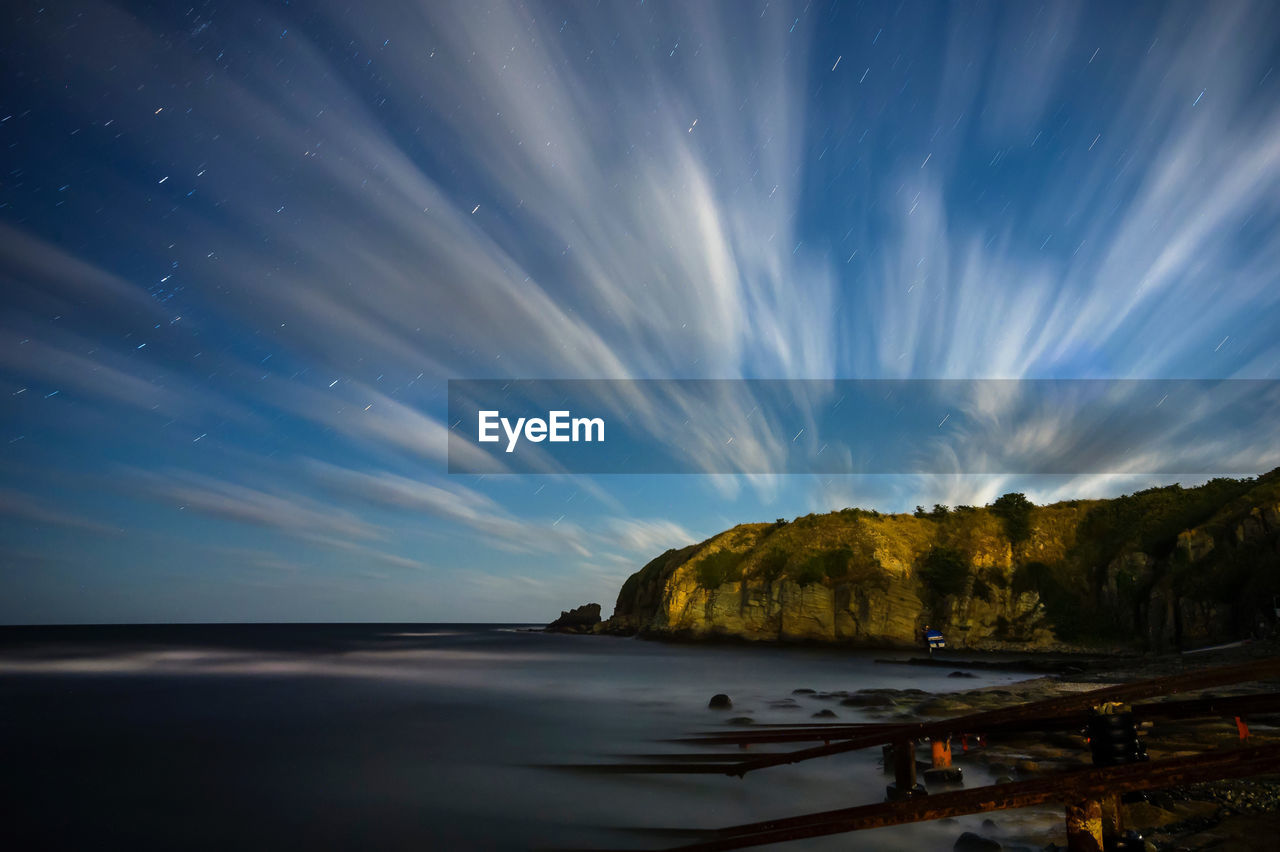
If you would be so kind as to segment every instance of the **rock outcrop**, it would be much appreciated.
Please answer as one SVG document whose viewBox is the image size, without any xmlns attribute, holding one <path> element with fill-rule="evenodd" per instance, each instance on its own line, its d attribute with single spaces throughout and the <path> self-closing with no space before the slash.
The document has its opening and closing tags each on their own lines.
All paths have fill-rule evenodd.
<svg viewBox="0 0 1280 852">
<path fill-rule="evenodd" d="M 562 611 L 559 618 L 547 625 L 544 632 L 573 633 L 591 633 L 595 627 L 601 623 L 601 605 L 597 603 L 588 603 L 568 611 Z"/>
<path fill-rule="evenodd" d="M 886 515 L 856 508 L 784 521 L 739 525 L 696 545 L 663 553 L 625 581 L 612 617 L 594 631 L 676 638 L 734 637 L 747 640 L 836 642 L 871 647 L 918 647 L 926 624 L 943 630 L 951 646 L 970 649 L 1061 651 L 1136 648 L 1162 650 L 1243 636 L 1275 628 L 1271 597 L 1280 593 L 1280 474 L 1280 469 L 1252 480 L 1217 479 L 1196 488 L 1156 488 L 1112 500 L 1072 501 L 1035 507 L 1020 495 L 1007 495 L 988 507 L 918 509 L 914 515 Z"/>
</svg>

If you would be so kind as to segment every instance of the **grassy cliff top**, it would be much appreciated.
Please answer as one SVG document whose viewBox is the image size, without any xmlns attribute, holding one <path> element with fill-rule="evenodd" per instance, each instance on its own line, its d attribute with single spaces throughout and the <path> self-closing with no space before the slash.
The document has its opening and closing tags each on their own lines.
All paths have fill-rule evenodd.
<svg viewBox="0 0 1280 852">
<path fill-rule="evenodd" d="M 1116 581 L 1106 576 L 1106 567 L 1137 553 L 1139 563 L 1178 566 L 1179 534 L 1196 529 L 1215 539 L 1227 535 L 1259 507 L 1280 506 L 1280 472 L 1279 468 L 1256 478 L 1217 478 L 1197 487 L 1165 486 L 1110 499 L 1065 501 L 1043 506 L 1033 505 L 1023 494 L 1007 494 L 985 507 L 920 507 L 912 514 L 889 514 L 854 508 L 766 523 L 743 523 L 697 544 L 664 552 L 628 579 L 619 594 L 617 612 L 623 616 L 651 605 L 675 570 L 694 571 L 700 586 L 711 588 L 734 582 L 764 585 L 786 578 L 799 584 L 888 583 L 899 577 L 918 580 L 925 594 L 937 598 L 982 590 L 988 585 L 1038 592 L 1052 615 L 1077 617 L 1097 601 L 1100 584 Z M 1164 575 L 1164 570 L 1121 576 L 1121 582 L 1148 587 Z M 1206 595 L 1228 598 L 1245 579 L 1224 580 L 1230 588 L 1204 589 Z"/>
</svg>

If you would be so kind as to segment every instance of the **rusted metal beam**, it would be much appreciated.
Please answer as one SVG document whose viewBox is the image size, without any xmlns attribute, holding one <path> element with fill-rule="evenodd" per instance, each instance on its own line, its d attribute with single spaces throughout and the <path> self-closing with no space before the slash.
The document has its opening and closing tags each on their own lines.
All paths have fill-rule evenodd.
<svg viewBox="0 0 1280 852">
<path fill-rule="evenodd" d="M 663 762 L 661 763 L 615 763 L 593 764 L 532 764 L 536 768 L 541 768 L 597 774 L 694 774 L 735 775 L 739 762 Z"/>
<path fill-rule="evenodd" d="M 1280 691 L 1247 695 L 1216 697 L 1136 704 L 1132 705 L 1134 715 L 1141 719 L 1185 719 L 1210 716 L 1229 717 L 1259 713 L 1280 712 Z"/>
<path fill-rule="evenodd" d="M 1189 699 L 1132 705 L 1134 716 L 1142 720 L 1177 720 L 1209 717 L 1238 718 L 1258 713 L 1280 712 L 1280 692 L 1250 695 Z M 677 774 L 738 774 L 744 763 L 742 759 L 725 754 L 699 752 L 684 754 L 632 754 L 623 756 L 643 763 L 562 765 L 557 768 L 606 773 Z M 992 736 L 1032 731 L 1077 730 L 1083 726 L 1083 714 L 1076 714 L 1005 722 L 985 732 Z M 886 744 L 901 736 L 918 737 L 919 725 L 913 724 L 877 724 L 861 730 L 855 736 L 872 737 L 867 746 Z M 983 732 L 971 715 L 948 720 L 956 729 L 969 733 Z M 819 726 L 815 732 L 816 738 L 827 741 L 842 740 L 827 726 Z M 774 740 L 766 736 L 749 741 L 753 743 L 787 742 L 791 740 Z M 713 740 L 711 744 L 735 744 L 743 741 L 736 739 Z M 782 758 L 795 753 L 790 752 L 777 755 Z M 842 741 L 851 739 L 846 733 Z"/>
<path fill-rule="evenodd" d="M 1280 755 L 1280 744 L 1211 752 L 1207 754 L 1105 768 L 1091 768 L 1051 774 L 1029 781 L 963 790 L 898 801 L 873 804 L 729 827 L 716 831 L 708 840 L 674 848 L 668 852 L 715 852 L 984 812 L 1033 806 L 1055 801 L 1069 803 L 1099 802 L 1103 797 L 1113 794 L 1275 772 Z"/>
<path fill-rule="evenodd" d="M 828 737 L 845 738 L 899 726 L 902 723 L 875 723 L 860 725 L 823 725 L 819 724 L 779 729 L 762 725 L 743 729 L 702 732 L 665 741 L 680 744 L 709 744 L 722 743 L 731 744 L 743 742 L 772 741 L 784 742 L 794 739 L 810 739 Z"/>
<path fill-rule="evenodd" d="M 901 723 L 880 723 L 858 726 L 831 726 L 817 725 L 807 728 L 776 730 L 763 727 L 748 731 L 710 732 L 679 739 L 673 741 L 683 744 L 715 745 L 720 744 L 742 744 L 797 742 L 849 739 L 861 735 L 891 732 L 910 727 Z"/>
<path fill-rule="evenodd" d="M 742 759 L 725 755 L 629 755 L 647 761 L 642 763 L 566 765 L 557 768 L 606 773 L 679 774 L 717 774 L 740 775 L 752 770 L 899 741 L 966 733 L 1002 734 L 1051 730 L 1074 730 L 1082 725 L 1081 713 L 1102 700 L 1116 700 L 1132 693 L 1158 694 L 1158 687 L 1179 691 L 1274 676 L 1280 669 L 1280 660 L 1272 660 L 1100 689 L 1069 696 L 1077 712 L 1059 715 L 1036 715 L 1036 711 L 1061 710 L 1061 698 L 926 723 L 870 723 L 845 726 L 817 725 L 812 729 L 787 727 L 777 734 L 773 730 L 714 733 L 684 741 L 708 744 L 732 744 L 822 740 L 830 746 Z M 1240 717 L 1255 713 L 1280 712 L 1280 692 L 1155 702 L 1133 705 L 1134 715 L 1141 719 L 1185 719 L 1211 716 Z"/>
<path fill-rule="evenodd" d="M 728 774 L 740 776 L 751 771 L 866 748 L 906 736 L 916 739 L 980 731 L 991 731 L 1014 723 L 1084 712 L 1098 704 L 1114 701 L 1131 702 L 1138 699 L 1230 684 L 1280 677 L 1280 658 L 1270 658 L 1238 665 L 1202 670 L 1184 674 L 1112 686 L 934 722 L 903 725 L 900 729 L 862 733 L 842 741 L 776 755 L 768 755 L 743 761 Z"/>
</svg>

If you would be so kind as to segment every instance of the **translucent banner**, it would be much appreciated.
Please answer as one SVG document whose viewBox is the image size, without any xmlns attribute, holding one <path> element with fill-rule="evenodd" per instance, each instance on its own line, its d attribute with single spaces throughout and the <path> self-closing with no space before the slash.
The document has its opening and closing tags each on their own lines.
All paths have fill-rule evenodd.
<svg viewBox="0 0 1280 852">
<path fill-rule="evenodd" d="M 1254 474 L 1280 464 L 1280 381 L 1258 380 L 450 380 L 448 465 L 451 473 L 580 474 L 685 473 L 708 474 L 927 474 L 950 473 L 1054 474 L 1117 473 Z"/>
</svg>

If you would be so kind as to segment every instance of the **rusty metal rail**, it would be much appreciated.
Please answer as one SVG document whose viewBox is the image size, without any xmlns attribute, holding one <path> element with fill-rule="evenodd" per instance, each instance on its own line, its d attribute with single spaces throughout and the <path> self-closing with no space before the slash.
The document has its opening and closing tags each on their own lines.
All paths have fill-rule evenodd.
<svg viewBox="0 0 1280 852">
<path fill-rule="evenodd" d="M 1120 793 L 1260 774 L 1280 774 L 1280 744 L 1222 750 L 1165 760 L 1069 770 L 1026 781 L 930 795 L 916 783 L 916 741 L 932 740 L 934 773 L 951 771 L 950 738 L 956 735 L 988 735 L 1080 728 L 1097 706 L 1107 702 L 1132 703 L 1136 700 L 1239 683 L 1280 678 L 1280 657 L 1240 664 L 1129 683 L 930 722 L 782 725 L 760 730 L 710 733 L 676 742 L 743 746 L 822 739 L 825 745 L 740 759 L 712 753 L 645 755 L 627 755 L 650 762 L 572 767 L 598 772 L 723 774 L 742 777 L 749 771 L 880 745 L 891 746 L 895 783 L 887 789 L 891 801 L 697 832 L 708 839 L 676 848 L 690 852 L 728 850 L 947 817 L 1060 802 L 1065 804 L 1069 850 L 1102 852 L 1105 837 L 1115 837 L 1122 826 Z M 1234 716 L 1242 742 L 1250 736 L 1243 715 L 1280 711 L 1280 691 L 1258 694 L 1159 701 L 1134 705 L 1123 718 L 1136 742 L 1133 720 L 1184 719 L 1212 716 Z"/>
<path fill-rule="evenodd" d="M 673 848 L 667 852 L 715 852 L 990 811 L 1028 807 L 1051 802 L 1083 802 L 1121 793 L 1277 772 L 1280 761 L 1280 745 L 1266 745 L 1108 768 L 1093 768 L 1056 773 L 1027 781 L 931 795 L 919 798 L 826 811 L 801 816 L 732 826 L 710 832 L 713 836 L 706 840 Z"/>
<path fill-rule="evenodd" d="M 872 723 L 849 725 L 818 725 L 811 729 L 787 726 L 765 731 L 716 732 L 679 741 L 709 744 L 740 744 L 822 740 L 825 745 L 746 758 L 732 758 L 726 755 L 667 755 L 667 762 L 562 765 L 558 768 L 607 773 L 670 774 L 720 774 L 743 777 L 747 772 L 876 746 L 968 734 L 1014 733 L 1035 730 L 1072 729 L 1080 725 L 1080 716 L 1099 703 L 1125 701 L 1280 677 L 1280 657 L 1118 685 L 982 712 L 920 723 Z M 1276 709 L 1275 694 L 1156 702 L 1138 705 L 1146 718 L 1190 718 L 1196 715 L 1239 715 Z"/>
<path fill-rule="evenodd" d="M 825 745 L 742 760 L 725 770 L 727 774 L 741 776 L 752 771 L 909 739 L 916 740 L 970 733 L 982 733 L 1031 719 L 1043 719 L 1087 712 L 1093 706 L 1106 702 L 1130 702 L 1140 699 L 1244 682 L 1280 677 L 1280 657 L 1123 684 L 932 722 L 907 724 L 857 735 Z"/>
</svg>

